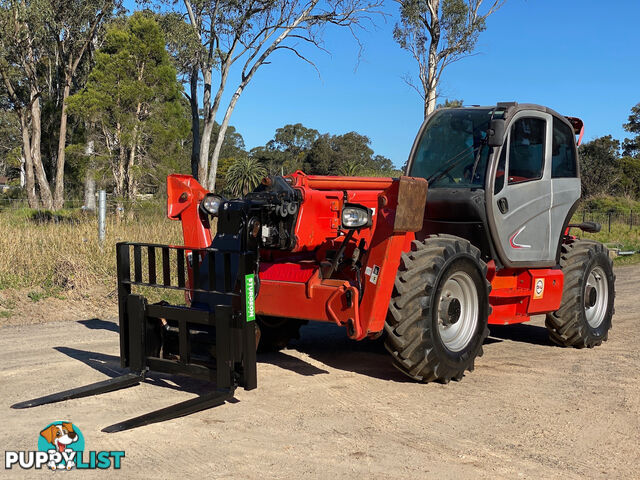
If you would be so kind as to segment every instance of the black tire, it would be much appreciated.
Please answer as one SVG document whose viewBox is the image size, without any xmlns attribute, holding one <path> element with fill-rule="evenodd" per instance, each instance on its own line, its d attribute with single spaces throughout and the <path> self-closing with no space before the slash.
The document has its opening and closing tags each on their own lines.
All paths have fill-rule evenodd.
<svg viewBox="0 0 640 480">
<path fill-rule="evenodd" d="M 483 354 L 482 345 L 489 332 L 487 322 L 490 311 L 488 300 L 490 285 L 486 278 L 487 265 L 480 259 L 480 251 L 465 239 L 447 235 L 428 236 L 423 242 L 413 241 L 410 252 L 403 253 L 396 279 L 385 326 L 385 346 L 392 356 L 394 366 L 413 379 L 423 382 L 436 381 L 447 383 L 452 379 L 459 380 L 463 377 L 465 370 L 473 371 L 475 358 Z M 474 286 L 469 297 L 477 296 L 477 315 L 468 317 L 472 323 L 467 323 L 467 343 L 456 351 L 448 348 L 440 332 L 451 326 L 444 327 L 443 320 L 439 319 L 442 301 L 447 301 L 447 297 L 441 298 L 443 287 L 454 276 L 460 276 L 461 271 L 472 281 L 468 284 Z"/>
<path fill-rule="evenodd" d="M 258 316 L 256 320 L 260 331 L 260 338 L 258 344 L 258 352 L 272 352 L 284 349 L 288 344 L 290 340 L 299 338 L 299 331 L 301 326 L 307 323 L 307 321 L 277 317 Z"/>
<path fill-rule="evenodd" d="M 547 315 L 545 323 L 551 340 L 559 345 L 580 348 L 596 346 L 607 340 L 612 318 L 614 311 L 615 285 L 615 276 L 613 272 L 613 263 L 605 246 L 598 242 L 587 240 L 573 240 L 562 245 L 560 264 L 564 275 L 564 282 L 561 306 L 558 310 Z M 601 306 L 607 308 L 599 315 L 589 314 L 594 315 L 589 322 L 588 312 L 597 305 L 591 302 L 598 302 L 598 295 L 591 292 L 595 289 L 589 284 L 590 278 L 595 278 L 597 284 L 597 276 L 590 277 L 591 272 L 604 273 L 605 282 L 600 286 L 601 292 L 606 292 L 607 296 L 602 295 Z"/>
</svg>

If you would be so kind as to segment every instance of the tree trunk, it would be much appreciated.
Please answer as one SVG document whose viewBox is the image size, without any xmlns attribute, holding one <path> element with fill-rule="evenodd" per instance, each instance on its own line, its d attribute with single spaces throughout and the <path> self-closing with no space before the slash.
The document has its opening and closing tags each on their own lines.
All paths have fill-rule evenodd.
<svg viewBox="0 0 640 480">
<path fill-rule="evenodd" d="M 37 209 L 39 205 L 38 198 L 36 194 L 34 173 L 32 156 L 31 151 L 31 141 L 26 109 L 22 109 L 20 113 L 20 121 L 22 137 L 22 151 L 25 162 L 25 184 L 28 202 L 30 208 Z"/>
<path fill-rule="evenodd" d="M 425 118 L 435 110 L 436 105 L 438 76 L 437 72 L 438 66 L 438 50 L 441 33 L 439 19 L 439 8 L 440 0 L 428 0 L 430 4 L 431 18 L 431 22 L 429 32 L 431 39 L 429 46 L 428 55 L 427 76 L 424 95 L 425 103 L 425 108 L 424 112 Z"/>
<path fill-rule="evenodd" d="M 43 165 L 41 157 L 41 114 L 40 99 L 36 98 L 37 92 L 32 92 L 31 123 L 31 155 L 40 194 L 40 199 L 42 206 L 46 209 L 52 209 L 53 205 L 53 199 L 50 188 Z"/>
<path fill-rule="evenodd" d="M 95 190 L 96 184 L 94 174 L 89 168 L 85 173 L 84 188 L 84 204 L 85 210 L 91 211 L 95 211 L 96 207 L 95 194 Z"/>
<path fill-rule="evenodd" d="M 231 115 L 242 92 L 247 83 L 242 82 L 233 95 L 227 109 L 216 140 L 214 151 L 212 156 L 207 187 L 210 191 L 215 191 L 215 187 L 218 163 L 221 150 L 229 123 Z"/>
<path fill-rule="evenodd" d="M 208 73 L 203 72 L 203 77 L 208 78 L 208 82 L 209 87 L 207 92 L 207 80 L 205 80 L 205 92 L 203 101 L 205 102 L 205 124 L 202 139 L 199 163 L 199 182 L 204 185 L 210 183 L 211 179 L 207 177 L 210 145 L 212 132 L 217 112 L 219 108 L 229 72 L 230 62 L 231 57 L 227 57 L 227 61 L 223 62 L 221 69 L 219 86 L 212 104 L 210 104 L 211 92 L 211 69 L 209 68 Z M 215 176 L 211 184 L 215 185 Z M 233 49 L 227 54 L 232 55 Z M 217 170 L 217 164 L 214 170 Z"/>
<path fill-rule="evenodd" d="M 58 147 L 57 154 L 54 200 L 54 209 L 58 210 L 63 207 L 64 199 L 64 176 L 65 154 L 67 127 L 67 119 L 68 115 L 66 102 L 70 93 L 71 79 L 68 77 L 65 81 L 65 85 L 63 90 Z"/>
<path fill-rule="evenodd" d="M 211 101 L 211 82 L 212 74 L 210 68 L 202 68 L 204 84 L 203 102 L 204 110 L 204 126 L 200 145 L 198 169 L 198 179 L 201 184 L 207 184 L 208 161 L 211 138 L 212 131 L 215 119 L 215 115 L 212 114 Z"/>
<path fill-rule="evenodd" d="M 125 184 L 126 149 L 122 142 L 122 132 L 120 123 L 116 123 L 116 140 L 118 149 L 119 149 L 117 166 L 114 169 L 115 185 L 114 192 L 117 200 L 116 217 L 120 221 L 123 211 L 123 203 Z"/>
<path fill-rule="evenodd" d="M 198 100 L 198 85 L 199 71 L 198 67 L 194 67 L 190 74 L 190 102 L 192 118 L 192 140 L 191 163 L 191 171 L 193 176 L 198 180 L 200 179 L 199 174 L 199 157 L 201 141 L 200 140 L 200 118 Z"/>
<path fill-rule="evenodd" d="M 131 202 L 135 201 L 137 187 L 137 183 L 134 174 L 134 170 L 136 154 L 137 144 L 136 137 L 134 131 L 134 136 L 129 154 L 126 172 L 127 180 L 126 189 L 127 187 L 127 197 Z"/>
<path fill-rule="evenodd" d="M 430 60 L 428 69 L 429 73 L 427 88 L 425 92 L 425 96 L 424 115 L 425 118 L 435 110 L 436 104 L 436 93 L 437 87 L 435 79 L 436 77 L 436 72 L 435 65 L 433 68 Z"/>
</svg>

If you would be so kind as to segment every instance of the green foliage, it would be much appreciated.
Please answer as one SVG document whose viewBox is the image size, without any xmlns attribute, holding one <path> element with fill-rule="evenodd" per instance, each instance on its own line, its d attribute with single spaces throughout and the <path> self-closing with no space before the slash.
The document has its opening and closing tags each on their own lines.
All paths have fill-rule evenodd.
<svg viewBox="0 0 640 480">
<path fill-rule="evenodd" d="M 254 189 L 267 174 L 266 168 L 257 159 L 249 157 L 241 157 L 233 162 L 229 167 L 226 174 L 226 184 L 229 191 L 235 196 L 245 195 Z"/>
<path fill-rule="evenodd" d="M 619 193 L 627 197 L 636 198 L 640 198 L 640 156 L 634 158 L 627 156 L 618 159 L 618 167 L 621 173 L 621 177 L 618 186 Z"/>
<path fill-rule="evenodd" d="M 0 176 L 5 176 L 12 178 L 19 176 L 21 159 L 21 141 L 19 137 L 20 131 L 16 115 L 6 110 L 0 110 Z"/>
<path fill-rule="evenodd" d="M 620 154 L 621 146 L 619 141 L 609 135 L 595 139 L 580 146 L 579 151 L 583 198 L 614 196 L 622 196 L 628 199 L 640 199 L 640 151 L 638 147 L 640 143 L 640 103 L 632 108 L 628 123 L 623 126 L 628 131 L 635 134 L 635 138 L 626 138 L 622 145 L 622 158 Z"/>
<path fill-rule="evenodd" d="M 69 98 L 69 110 L 89 124 L 88 139 L 93 143 L 82 145 L 86 157 L 106 177 L 109 171 L 113 174 L 109 184 L 113 185 L 116 196 L 134 198 L 140 184 L 159 185 L 168 173 L 187 170 L 186 140 L 189 134 L 188 108 L 182 96 L 182 89 L 168 55 L 162 30 L 151 15 L 136 12 L 123 23 L 113 25 L 108 29 L 102 49 L 96 53 L 96 63 L 83 90 Z"/>
<path fill-rule="evenodd" d="M 626 197 L 617 197 L 602 195 L 583 200 L 582 207 L 588 211 L 603 212 L 610 212 L 614 214 L 629 214 L 632 210 L 640 214 L 640 202 Z"/>
<path fill-rule="evenodd" d="M 375 155 L 370 146 L 370 138 L 355 132 L 350 132 L 343 135 L 320 134 L 317 130 L 305 127 L 301 124 L 290 124 L 276 130 L 275 137 L 264 146 L 255 148 L 249 153 L 252 157 L 258 159 L 266 167 L 269 174 L 286 174 L 301 169 L 307 174 L 356 176 L 361 175 L 392 175 L 398 173 L 389 159 L 380 155 Z"/>
<path fill-rule="evenodd" d="M 623 126 L 626 131 L 634 135 L 632 138 L 626 138 L 623 142 L 623 155 L 637 159 L 640 158 L 640 102 L 631 108 L 631 113 L 628 118 L 629 122 L 623 125 Z"/>
<path fill-rule="evenodd" d="M 613 139 L 611 135 L 598 138 L 579 147 L 580 169 L 582 184 L 582 192 L 583 198 L 606 194 L 611 194 L 614 188 L 620 180 L 620 174 L 618 170 L 618 163 L 620 144 L 618 140 Z"/>
<path fill-rule="evenodd" d="M 436 105 L 436 109 L 445 108 L 453 108 L 462 107 L 464 103 L 465 102 L 461 99 L 452 99 L 454 100 L 445 99 L 444 103 L 438 104 Z"/>
<path fill-rule="evenodd" d="M 502 6 L 505 0 L 490 0 L 487 7 L 483 7 L 483 0 L 398 0 L 400 7 L 400 21 L 395 27 L 393 33 L 394 38 L 401 48 L 408 51 L 413 59 L 417 62 L 419 82 L 415 82 L 409 77 L 405 78 L 406 82 L 417 91 L 424 101 L 424 109 L 425 117 L 436 108 L 436 92 L 443 70 L 452 63 L 472 53 L 475 48 L 480 33 L 486 29 L 486 18 Z"/>
</svg>

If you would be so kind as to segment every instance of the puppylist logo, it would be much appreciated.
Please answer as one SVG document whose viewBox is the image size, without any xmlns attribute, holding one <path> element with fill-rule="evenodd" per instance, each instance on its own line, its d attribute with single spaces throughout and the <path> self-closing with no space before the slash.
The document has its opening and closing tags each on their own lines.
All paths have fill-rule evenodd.
<svg viewBox="0 0 640 480">
<path fill-rule="evenodd" d="M 25 469 L 37 469 L 48 468 L 52 470 L 95 469 L 121 468 L 121 462 L 125 455 L 125 451 L 85 451 L 85 442 L 83 434 L 78 427 L 70 422 L 58 421 L 45 426 L 38 436 L 38 451 L 5 451 L 5 469 L 11 469 L 15 466 Z"/>
</svg>

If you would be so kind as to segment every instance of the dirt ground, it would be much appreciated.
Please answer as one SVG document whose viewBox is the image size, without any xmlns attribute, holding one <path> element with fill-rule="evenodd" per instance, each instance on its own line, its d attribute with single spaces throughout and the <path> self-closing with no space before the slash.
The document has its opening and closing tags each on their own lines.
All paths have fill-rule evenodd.
<svg viewBox="0 0 640 480">
<path fill-rule="evenodd" d="M 638 297 L 640 266 L 618 268 L 616 312 L 609 341 L 595 349 L 578 350 L 555 347 L 547 339 L 542 316 L 520 326 L 493 328 L 474 372 L 449 385 L 413 383 L 391 367 L 385 350 L 377 343 L 349 342 L 342 330 L 330 325 L 309 325 L 302 330 L 302 339 L 283 352 L 258 357 L 259 389 L 237 392 L 238 402 L 170 421 L 112 435 L 99 432 L 106 425 L 207 392 L 206 384 L 158 375 L 143 385 L 103 395 L 24 410 L 8 409 L 15 402 L 118 375 L 118 329 L 112 318 L 74 319 L 64 322 L 6 326 L 0 329 L 0 416 L 6 434 L 2 450 L 35 450 L 39 431 L 52 421 L 68 419 L 84 432 L 87 450 L 126 450 L 121 471 L 65 472 L 69 477 L 110 476 L 151 479 L 196 478 L 280 479 L 405 478 L 640 478 L 640 337 Z M 5 471 L 4 478 L 30 478 L 53 473 L 15 470 Z"/>
</svg>

